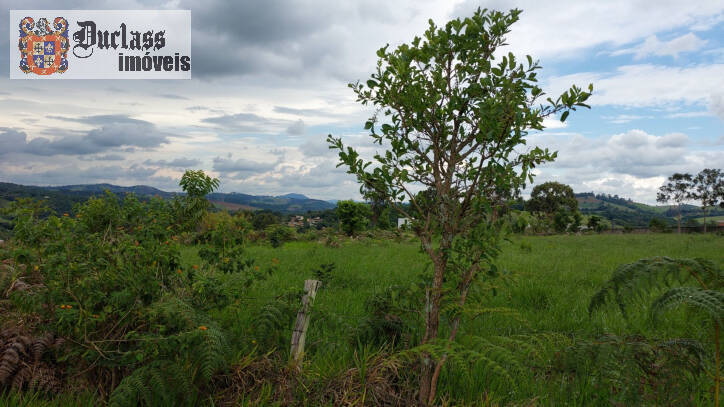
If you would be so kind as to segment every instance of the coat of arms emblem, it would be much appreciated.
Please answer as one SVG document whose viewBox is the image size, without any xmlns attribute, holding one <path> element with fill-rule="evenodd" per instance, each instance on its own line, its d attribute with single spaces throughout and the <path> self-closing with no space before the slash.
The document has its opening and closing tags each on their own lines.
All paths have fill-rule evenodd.
<svg viewBox="0 0 724 407">
<path fill-rule="evenodd" d="M 36 23 L 32 17 L 24 17 L 19 26 L 20 30 L 19 47 L 21 59 L 19 65 L 20 69 L 27 74 L 32 73 L 39 75 L 49 75 L 56 72 L 63 73 L 68 69 L 67 52 L 69 48 L 68 29 L 67 19 L 60 17 L 55 18 L 52 25 L 44 18 L 39 19 Z"/>
</svg>

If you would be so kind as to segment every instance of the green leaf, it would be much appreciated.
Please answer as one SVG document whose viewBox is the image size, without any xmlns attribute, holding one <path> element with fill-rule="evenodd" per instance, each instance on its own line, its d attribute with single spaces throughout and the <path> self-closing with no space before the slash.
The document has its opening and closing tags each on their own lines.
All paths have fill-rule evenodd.
<svg viewBox="0 0 724 407">
<path fill-rule="evenodd" d="M 569 111 L 565 111 L 561 116 L 560 120 L 561 122 L 565 122 L 565 121 L 569 114 Z"/>
</svg>

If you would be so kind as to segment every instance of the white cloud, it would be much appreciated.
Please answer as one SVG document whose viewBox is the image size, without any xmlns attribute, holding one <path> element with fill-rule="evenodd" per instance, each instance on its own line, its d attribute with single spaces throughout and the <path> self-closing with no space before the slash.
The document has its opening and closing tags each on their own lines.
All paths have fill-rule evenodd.
<svg viewBox="0 0 724 407">
<path fill-rule="evenodd" d="M 584 85 L 590 83 L 594 83 L 594 93 L 590 100 L 590 105 L 610 105 L 644 107 L 642 106 L 658 106 L 677 103 L 692 104 L 708 103 L 712 96 L 712 90 L 724 89 L 724 64 L 702 65 L 697 65 L 685 67 L 676 67 L 647 64 L 620 66 L 614 73 L 600 73 L 590 72 L 554 77 L 547 82 L 552 94 L 560 94 L 572 84 Z"/>
<path fill-rule="evenodd" d="M 692 52 L 700 49 L 708 42 L 691 33 L 689 33 L 672 39 L 668 41 L 660 41 L 656 35 L 648 36 L 643 43 L 635 47 L 618 50 L 611 53 L 613 56 L 629 54 L 633 54 L 635 59 L 639 60 L 651 56 L 670 56 L 674 58 L 678 58 L 679 54 L 685 52 Z"/>
<path fill-rule="evenodd" d="M 672 0 L 648 1 L 632 0 L 588 1 L 566 0 L 553 3 L 537 0 L 467 0 L 457 6 L 455 14 L 459 16 L 468 16 L 478 7 L 484 7 L 505 10 L 515 7 L 524 10 L 520 20 L 509 35 L 509 43 L 517 51 L 542 58 L 545 66 L 545 57 L 577 57 L 581 51 L 599 46 L 619 46 L 637 41 L 664 31 L 687 27 L 698 30 L 707 30 L 716 25 L 723 14 L 724 0 L 713 0 L 696 2 Z"/>
<path fill-rule="evenodd" d="M 724 92 L 719 92 L 721 93 L 711 95 L 711 100 L 709 106 L 710 111 L 714 114 L 723 119 L 724 119 Z"/>
<path fill-rule="evenodd" d="M 535 182 L 540 183 L 549 180 L 557 180 L 571 185 L 575 192 L 586 192 L 609 193 L 629 197 L 639 201 L 653 203 L 657 189 L 665 178 L 675 172 L 697 173 L 702 169 L 724 161 L 724 151 L 713 149 L 709 146 L 700 146 L 702 150 L 697 150 L 688 136 L 682 133 L 671 133 L 659 136 L 650 134 L 642 130 L 633 129 L 626 132 L 597 138 L 588 138 L 576 133 L 544 133 L 535 135 L 530 144 L 548 147 L 559 152 L 557 160 L 541 167 Z"/>
</svg>

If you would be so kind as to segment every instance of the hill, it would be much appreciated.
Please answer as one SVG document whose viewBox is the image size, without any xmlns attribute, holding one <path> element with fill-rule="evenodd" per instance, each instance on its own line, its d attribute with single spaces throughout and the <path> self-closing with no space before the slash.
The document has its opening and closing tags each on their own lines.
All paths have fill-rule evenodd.
<svg viewBox="0 0 724 407">
<path fill-rule="evenodd" d="M 90 197 L 101 194 L 106 190 L 119 195 L 132 193 L 143 199 L 147 199 L 153 196 L 169 199 L 179 194 L 175 192 L 168 192 L 153 187 L 141 185 L 128 187 L 106 184 L 73 185 L 48 187 L 36 186 L 28 186 L 10 183 L 0 183 L 0 207 L 5 206 L 10 202 L 22 198 L 44 199 L 52 209 L 59 213 L 70 212 L 75 204 L 86 200 Z M 308 211 L 319 211 L 334 208 L 334 204 L 321 200 L 311 199 L 301 194 L 292 193 L 281 196 L 259 196 L 237 193 L 214 193 L 209 195 L 209 200 L 218 206 L 231 210 L 262 210 L 266 209 L 289 214 L 302 214 Z"/>
<path fill-rule="evenodd" d="M 621 226 L 626 225 L 634 227 L 647 227 L 652 218 L 662 218 L 673 224 L 678 213 L 676 206 L 654 206 L 636 202 L 616 195 L 596 194 L 591 192 L 576 194 L 580 212 L 585 215 L 597 215 L 609 220 L 613 220 L 614 224 Z M 691 219 L 697 219 L 703 216 L 701 208 L 697 206 L 684 204 L 682 208 L 682 224 Z M 711 209 L 710 216 L 717 216 L 724 215 L 724 210 Z"/>
</svg>

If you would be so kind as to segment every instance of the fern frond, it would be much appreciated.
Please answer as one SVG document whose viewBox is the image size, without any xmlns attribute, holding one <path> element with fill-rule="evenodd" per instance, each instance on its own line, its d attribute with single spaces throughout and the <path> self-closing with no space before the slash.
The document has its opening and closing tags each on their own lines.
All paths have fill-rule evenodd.
<svg viewBox="0 0 724 407">
<path fill-rule="evenodd" d="M 689 305 L 705 312 L 719 324 L 721 324 L 724 313 L 724 292 L 703 289 L 701 288 L 684 286 L 686 287 L 677 287 L 670 290 L 665 293 L 652 304 L 652 312 L 654 316 L 658 316 L 662 312 L 681 304 Z"/>
<path fill-rule="evenodd" d="M 626 303 L 633 298 L 638 297 L 655 288 L 670 287 L 675 283 L 682 284 L 693 282 L 702 287 L 709 289 L 721 288 L 724 283 L 724 271 L 716 268 L 712 262 L 702 259 L 674 259 L 666 257 L 654 257 L 619 266 L 613 273 L 611 279 L 592 297 L 588 308 L 589 314 L 602 306 L 610 300 L 615 301 L 624 315 L 626 315 Z"/>
<path fill-rule="evenodd" d="M 136 369 L 130 375 L 126 376 L 111 394 L 108 405 L 112 407 L 136 407 L 140 405 L 153 406 L 164 406 L 193 405 L 193 398 L 189 395 L 194 389 L 186 379 L 190 374 L 176 363 L 167 361 L 158 361 Z"/>
<path fill-rule="evenodd" d="M 214 373 L 226 366 L 226 362 L 225 355 L 227 347 L 225 337 L 221 331 L 215 328 L 211 327 L 207 330 L 202 332 L 203 339 L 203 343 L 200 349 L 200 370 L 202 377 L 205 381 L 209 381 Z"/>
<path fill-rule="evenodd" d="M 528 325 L 527 319 L 517 310 L 512 308 L 506 307 L 469 307 L 464 310 L 464 313 L 470 315 L 474 319 L 480 316 L 494 315 L 498 315 L 512 319 L 524 325 Z"/>
</svg>

